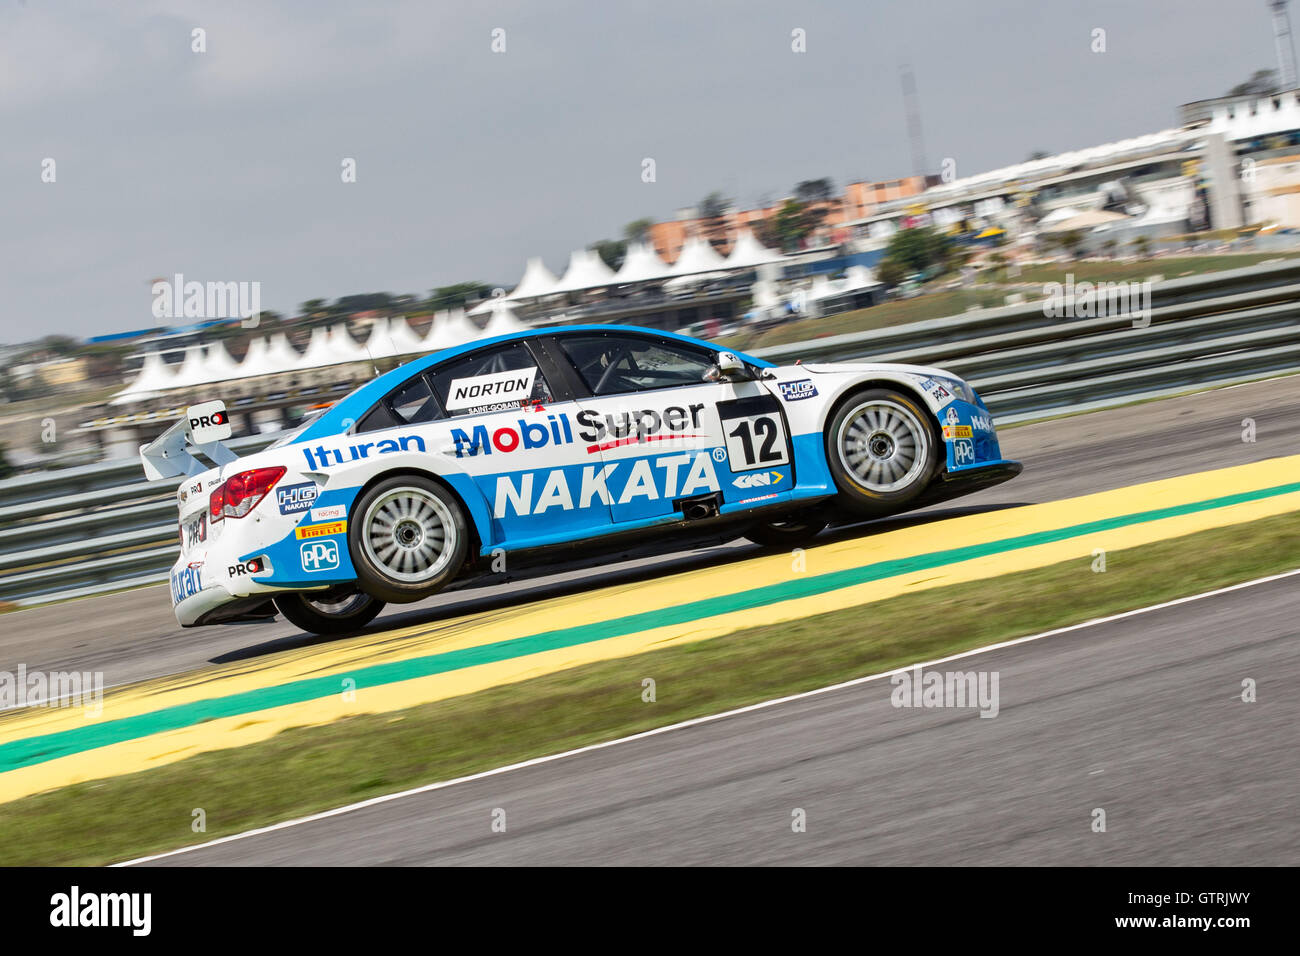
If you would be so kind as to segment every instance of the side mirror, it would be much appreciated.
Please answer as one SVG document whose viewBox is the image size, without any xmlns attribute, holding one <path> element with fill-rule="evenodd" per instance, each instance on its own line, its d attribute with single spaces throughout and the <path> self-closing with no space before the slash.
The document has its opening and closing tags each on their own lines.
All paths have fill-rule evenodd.
<svg viewBox="0 0 1300 956">
<path fill-rule="evenodd" d="M 746 364 L 733 353 L 728 351 L 718 351 L 717 356 L 717 364 L 711 367 L 705 374 L 705 380 L 713 382 L 736 382 L 753 380 L 754 376 Z"/>
</svg>

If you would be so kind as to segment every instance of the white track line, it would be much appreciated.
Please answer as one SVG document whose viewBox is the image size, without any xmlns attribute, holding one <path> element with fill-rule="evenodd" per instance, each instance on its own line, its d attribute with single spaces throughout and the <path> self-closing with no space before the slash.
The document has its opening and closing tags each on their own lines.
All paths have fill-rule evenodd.
<svg viewBox="0 0 1300 956">
<path fill-rule="evenodd" d="M 111 865 L 117 867 L 137 865 L 345 814 L 409 797 L 560 760 L 787 703 L 884 679 L 917 668 L 932 668 L 938 665 L 1168 608 L 1286 578 L 1300 574 L 1297 569 L 1169 601 L 974 649 L 927 662 L 909 664 L 892 670 L 688 720 L 624 737 L 532 759 L 450 780 L 425 785 L 197 844 Z"/>
</svg>

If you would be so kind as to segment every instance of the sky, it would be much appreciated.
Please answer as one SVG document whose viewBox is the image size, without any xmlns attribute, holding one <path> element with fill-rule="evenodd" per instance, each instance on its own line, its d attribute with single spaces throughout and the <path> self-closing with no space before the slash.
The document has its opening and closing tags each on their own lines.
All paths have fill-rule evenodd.
<svg viewBox="0 0 1300 956">
<path fill-rule="evenodd" d="M 915 73 L 929 172 L 951 157 L 960 176 L 1022 161 L 1031 153 L 1084 147 L 1173 127 L 1180 103 L 1212 97 L 1276 61 L 1266 0 L 655 0 L 651 2 L 265 2 L 0 0 L 0 342 L 23 342 L 47 334 L 94 335 L 153 326 L 151 280 L 180 273 L 189 281 L 260 282 L 262 308 L 290 314 L 306 299 L 379 291 L 424 294 L 434 287 L 472 279 L 510 288 L 532 255 L 562 273 L 571 250 L 621 235 L 625 223 L 643 217 L 665 219 L 716 189 L 744 207 L 785 195 L 802 179 L 893 179 L 913 172 L 899 74 L 905 62 Z M 195 28 L 205 31 L 206 52 L 193 51 Z M 342 182 L 346 159 L 355 160 L 355 182 Z M 1096 29 L 1105 30 L 1105 52 L 1093 52 Z M 654 182 L 643 181 L 644 159 L 654 160 Z"/>
</svg>

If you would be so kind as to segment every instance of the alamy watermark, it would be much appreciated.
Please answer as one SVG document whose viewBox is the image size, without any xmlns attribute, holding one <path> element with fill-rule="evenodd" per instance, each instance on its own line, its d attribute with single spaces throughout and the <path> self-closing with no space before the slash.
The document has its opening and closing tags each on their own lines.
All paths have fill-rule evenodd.
<svg viewBox="0 0 1300 956">
<path fill-rule="evenodd" d="M 1130 318 L 1134 328 L 1147 328 L 1151 320 L 1151 280 L 1123 282 L 1076 282 L 1073 273 L 1067 273 L 1065 283 L 1049 282 L 1044 285 L 1043 312 L 1047 318 L 1098 318 L 1109 317 Z"/>
<path fill-rule="evenodd" d="M 153 297 L 152 314 L 156 319 L 229 319 L 238 318 L 245 327 L 256 327 L 260 319 L 260 281 L 186 281 L 183 274 L 177 272 L 171 280 L 159 279 L 152 283 L 151 292 Z"/>
<path fill-rule="evenodd" d="M 25 664 L 19 664 L 17 672 L 0 671 L 0 710 L 22 707 L 82 707 L 88 716 L 97 717 L 102 713 L 104 680 L 102 672 L 52 671 L 54 672 L 28 671 Z"/>
<path fill-rule="evenodd" d="M 979 708 L 981 718 L 995 718 L 999 711 L 999 671 L 962 672 L 925 671 L 918 665 L 910 669 L 893 674 L 889 680 L 894 688 L 891 694 L 891 704 L 897 708 Z"/>
</svg>

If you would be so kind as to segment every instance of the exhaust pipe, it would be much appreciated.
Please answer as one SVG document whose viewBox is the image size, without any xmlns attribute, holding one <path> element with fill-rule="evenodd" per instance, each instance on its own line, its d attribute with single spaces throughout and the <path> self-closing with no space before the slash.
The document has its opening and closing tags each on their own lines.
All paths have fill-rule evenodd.
<svg viewBox="0 0 1300 956">
<path fill-rule="evenodd" d="M 719 514 L 720 500 L 720 492 L 691 498 L 684 498 L 674 502 L 675 508 L 681 512 L 685 520 L 692 521 L 715 517 Z"/>
</svg>

